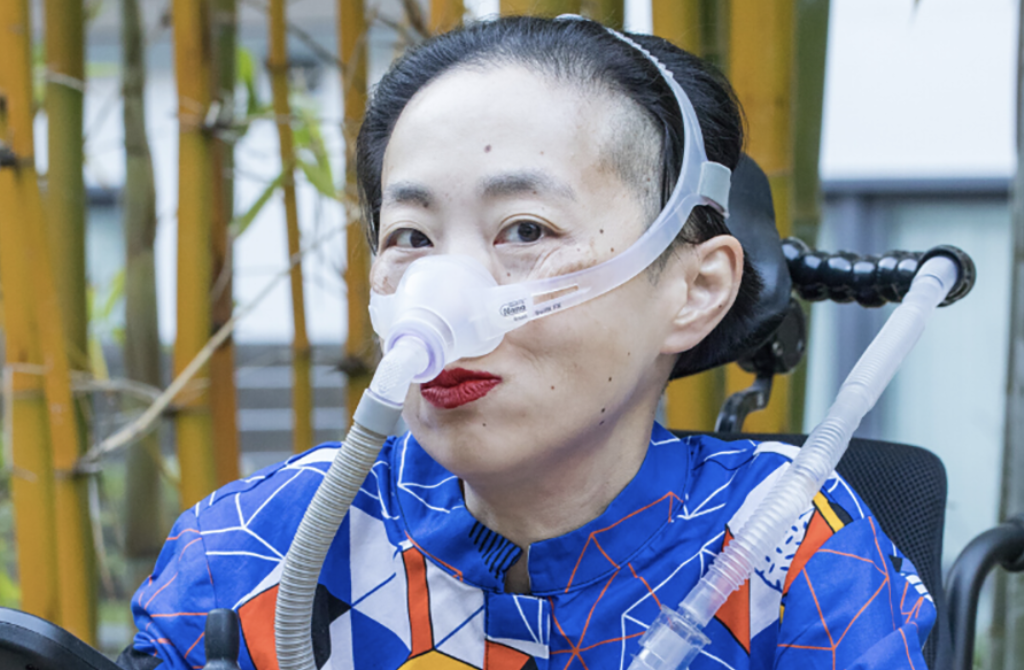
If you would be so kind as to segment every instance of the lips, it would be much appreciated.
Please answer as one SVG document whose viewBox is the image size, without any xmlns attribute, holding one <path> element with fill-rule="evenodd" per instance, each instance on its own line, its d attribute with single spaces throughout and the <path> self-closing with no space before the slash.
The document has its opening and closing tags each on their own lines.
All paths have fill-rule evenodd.
<svg viewBox="0 0 1024 670">
<path fill-rule="evenodd" d="M 421 394 L 425 400 L 434 406 L 445 409 L 452 409 L 467 404 L 484 396 L 503 380 L 499 377 L 486 372 L 455 368 L 450 370 L 445 370 L 435 379 L 421 385 L 420 390 Z"/>
</svg>

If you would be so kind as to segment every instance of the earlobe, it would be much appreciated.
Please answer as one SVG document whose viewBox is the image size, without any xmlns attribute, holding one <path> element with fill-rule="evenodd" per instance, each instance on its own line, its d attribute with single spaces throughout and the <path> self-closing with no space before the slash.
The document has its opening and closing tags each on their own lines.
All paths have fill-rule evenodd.
<svg viewBox="0 0 1024 670">
<path fill-rule="evenodd" d="M 676 299 L 674 310 L 675 315 L 662 349 L 662 354 L 677 354 L 693 348 L 712 332 L 729 311 L 735 301 L 742 280 L 743 262 L 743 251 L 738 239 L 729 235 L 720 235 L 690 248 L 691 258 L 681 260 L 673 270 L 676 275 L 670 281 L 676 285 L 672 292 Z"/>
</svg>

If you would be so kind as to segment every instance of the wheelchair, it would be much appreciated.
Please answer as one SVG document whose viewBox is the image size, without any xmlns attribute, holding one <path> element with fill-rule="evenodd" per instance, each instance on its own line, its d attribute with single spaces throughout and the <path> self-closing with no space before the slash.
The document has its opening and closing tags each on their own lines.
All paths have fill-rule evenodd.
<svg viewBox="0 0 1024 670">
<path fill-rule="evenodd" d="M 806 324 L 803 308 L 793 294 L 807 301 L 855 302 L 870 308 L 903 299 L 919 266 L 934 254 L 953 256 L 961 266 L 961 280 L 943 304 L 953 303 L 968 293 L 974 281 L 973 264 L 966 254 L 952 247 L 937 247 L 925 253 L 894 251 L 878 256 L 861 256 L 847 252 L 827 253 L 813 250 L 796 238 L 779 240 L 768 179 L 754 161 L 744 155 L 732 176 L 730 230 L 741 242 L 753 266 L 765 284 L 744 343 L 725 360 L 715 361 L 714 366 L 734 361 L 756 377 L 752 385 L 725 399 L 713 435 L 726 439 L 775 440 L 801 446 L 808 435 L 767 435 L 741 432 L 746 415 L 767 406 L 774 376 L 794 371 L 806 352 Z M 945 588 L 941 582 L 941 554 L 946 494 L 946 471 L 937 456 L 920 447 L 854 437 L 837 469 L 869 505 L 884 531 L 914 563 L 937 608 L 938 618 L 923 651 L 930 670 L 968 670 L 972 665 L 978 598 L 984 578 L 998 564 L 1009 571 L 1024 571 L 1024 516 L 1007 522 L 976 537 L 960 555 L 947 577 Z M 36 670 L 117 670 L 115 663 L 59 627 L 26 613 L 0 608 L 0 668 L 32 668 Z M 206 619 L 206 670 L 236 670 L 240 629 L 232 610 L 213 610 Z M 677 435 L 692 434 L 675 429 Z"/>
</svg>

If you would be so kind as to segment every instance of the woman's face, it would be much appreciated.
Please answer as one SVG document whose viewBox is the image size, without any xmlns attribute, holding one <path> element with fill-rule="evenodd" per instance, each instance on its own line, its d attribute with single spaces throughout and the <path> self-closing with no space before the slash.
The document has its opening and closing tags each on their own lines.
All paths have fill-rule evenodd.
<svg viewBox="0 0 1024 670">
<path fill-rule="evenodd" d="M 588 96 L 515 65 L 450 71 L 418 92 L 400 115 L 383 160 L 379 252 L 371 270 L 375 291 L 393 293 L 407 265 L 427 254 L 469 255 L 484 265 L 501 284 L 564 274 L 599 263 L 627 249 L 648 225 L 640 198 L 617 174 L 611 149 L 622 107 L 609 94 Z M 649 428 L 663 383 L 676 356 L 664 346 L 678 299 L 645 272 L 617 289 L 574 308 L 532 322 L 508 334 L 492 354 L 451 363 L 437 383 L 412 387 L 403 414 L 414 435 L 436 460 L 466 480 L 530 478 L 585 457 L 588 445 Z M 685 251 L 671 262 L 689 262 Z"/>
</svg>

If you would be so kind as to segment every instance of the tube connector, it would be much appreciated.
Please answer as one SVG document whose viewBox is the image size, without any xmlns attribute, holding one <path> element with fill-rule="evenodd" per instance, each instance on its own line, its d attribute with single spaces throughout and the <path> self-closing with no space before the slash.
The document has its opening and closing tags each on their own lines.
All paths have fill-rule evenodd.
<svg viewBox="0 0 1024 670">
<path fill-rule="evenodd" d="M 918 265 L 919 271 L 928 260 L 937 256 L 947 257 L 954 262 L 957 267 L 957 279 L 939 306 L 943 307 L 951 304 L 966 296 L 971 290 L 976 280 L 976 267 L 971 257 L 965 252 L 957 247 L 949 245 L 940 245 L 928 250 L 922 257 Z"/>
<path fill-rule="evenodd" d="M 628 670 L 674 670 L 678 668 L 687 668 L 693 660 L 710 641 L 703 633 L 700 626 L 683 611 L 674 611 L 663 605 L 659 616 L 642 637 L 640 641 L 641 650 L 634 658 Z"/>
</svg>

